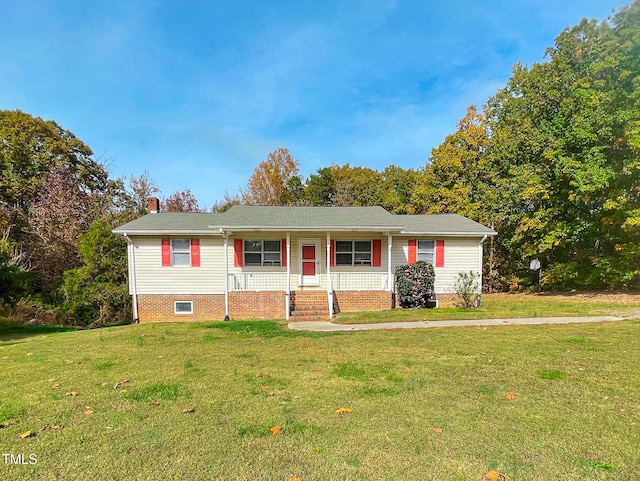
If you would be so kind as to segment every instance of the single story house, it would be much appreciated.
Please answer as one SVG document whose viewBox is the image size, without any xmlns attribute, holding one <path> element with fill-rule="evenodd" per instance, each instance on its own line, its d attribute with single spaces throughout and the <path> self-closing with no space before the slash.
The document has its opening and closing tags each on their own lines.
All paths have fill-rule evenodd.
<svg viewBox="0 0 640 481">
<path fill-rule="evenodd" d="M 393 305 L 394 273 L 397 266 L 421 260 L 431 262 L 435 270 L 435 290 L 440 306 L 451 302 L 451 286 L 460 271 L 482 272 L 483 242 L 497 232 L 467 218 L 453 214 L 425 215 L 393 215 L 381 207 L 312 207 L 234 206 L 223 213 L 160 213 L 158 199 L 149 198 L 149 214 L 114 229 L 114 233 L 124 236 L 128 244 L 129 289 L 133 299 L 133 317 L 142 322 L 157 321 L 285 318 L 292 321 L 331 318 L 337 312 L 390 309 Z"/>
</svg>

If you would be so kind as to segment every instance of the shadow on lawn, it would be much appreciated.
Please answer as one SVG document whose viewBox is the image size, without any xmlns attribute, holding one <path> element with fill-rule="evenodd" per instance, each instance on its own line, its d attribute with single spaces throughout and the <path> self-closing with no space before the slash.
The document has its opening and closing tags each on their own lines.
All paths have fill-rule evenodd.
<svg viewBox="0 0 640 481">
<path fill-rule="evenodd" d="M 24 325 L 0 319 L 0 341 L 7 341 L 18 340 L 30 337 L 46 334 L 79 330 L 79 327 L 67 326 L 48 326 L 28 325 Z"/>
</svg>

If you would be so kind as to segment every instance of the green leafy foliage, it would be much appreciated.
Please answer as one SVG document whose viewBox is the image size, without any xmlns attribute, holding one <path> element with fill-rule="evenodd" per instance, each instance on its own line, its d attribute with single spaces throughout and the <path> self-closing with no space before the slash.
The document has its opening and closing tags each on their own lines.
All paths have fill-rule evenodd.
<svg viewBox="0 0 640 481">
<path fill-rule="evenodd" d="M 459 272 L 452 287 L 452 291 L 456 296 L 456 306 L 465 309 L 470 309 L 479 308 L 481 301 L 481 294 L 479 282 L 480 276 L 477 272 L 471 271 L 466 272 Z"/>
<path fill-rule="evenodd" d="M 67 271 L 64 276 L 63 291 L 65 298 L 65 310 L 79 325 L 101 325 L 109 323 L 121 323 L 130 320 L 130 297 L 128 293 L 126 280 L 127 266 L 126 243 L 111 232 L 111 226 L 102 220 L 93 224 L 89 231 L 80 236 L 79 249 L 83 263 L 81 267 Z"/>
<path fill-rule="evenodd" d="M 429 263 L 421 261 L 396 267 L 395 278 L 397 301 L 401 307 L 419 308 L 426 307 L 434 298 L 435 272 L 433 266 Z"/>
</svg>

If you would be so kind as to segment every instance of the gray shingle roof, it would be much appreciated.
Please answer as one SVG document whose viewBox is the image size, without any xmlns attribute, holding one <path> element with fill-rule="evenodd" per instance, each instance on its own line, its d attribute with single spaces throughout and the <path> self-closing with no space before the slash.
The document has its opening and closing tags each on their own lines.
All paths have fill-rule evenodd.
<svg viewBox="0 0 640 481">
<path fill-rule="evenodd" d="M 432 234 L 466 234 L 495 235 L 496 232 L 485 226 L 463 216 L 456 214 L 434 214 L 430 215 L 399 215 L 393 216 L 404 226 L 403 233 L 421 233 L 426 232 Z"/>
<path fill-rule="evenodd" d="M 411 234 L 494 235 L 494 231 L 471 220 L 455 214 L 423 215 L 392 215 L 381 207 L 286 207 L 264 206 L 238 206 L 232 207 L 224 213 L 163 213 L 149 214 L 117 228 L 114 232 L 120 234 L 191 234 L 218 233 L 220 229 L 234 231 L 261 230 L 265 231 L 286 230 L 355 230 L 403 233 Z"/>
</svg>

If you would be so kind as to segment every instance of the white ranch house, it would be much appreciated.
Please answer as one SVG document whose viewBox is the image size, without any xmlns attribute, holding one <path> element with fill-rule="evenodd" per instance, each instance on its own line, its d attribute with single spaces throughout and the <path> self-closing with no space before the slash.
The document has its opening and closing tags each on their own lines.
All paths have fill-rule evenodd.
<svg viewBox="0 0 640 481">
<path fill-rule="evenodd" d="M 393 303 L 393 274 L 397 266 L 421 260 L 431 262 L 435 270 L 435 290 L 440 303 L 446 300 L 453 282 L 460 271 L 482 272 L 482 253 L 485 240 L 496 233 L 487 227 L 455 214 L 425 215 L 394 215 L 379 207 L 298 207 L 234 206 L 224 213 L 159 213 L 157 198 L 149 199 L 149 214 L 115 229 L 115 233 L 124 236 L 128 243 L 129 289 L 133 299 L 134 317 L 142 322 L 152 321 L 263 318 L 309 319 L 330 318 L 338 311 L 390 309 Z"/>
</svg>

